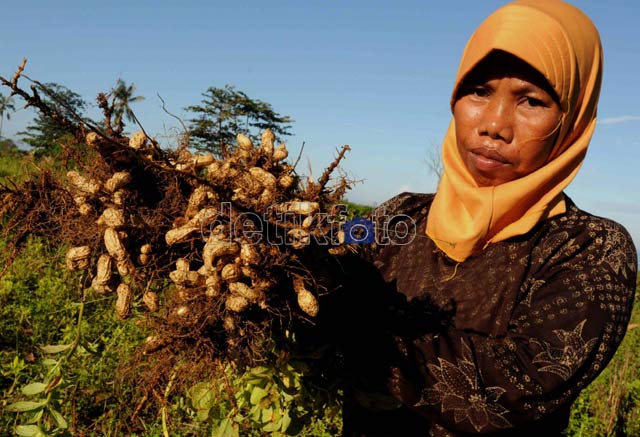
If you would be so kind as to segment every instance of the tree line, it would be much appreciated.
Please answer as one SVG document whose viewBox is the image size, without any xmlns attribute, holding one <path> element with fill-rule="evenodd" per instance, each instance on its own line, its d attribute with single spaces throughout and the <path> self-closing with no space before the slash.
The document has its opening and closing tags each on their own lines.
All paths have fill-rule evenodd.
<svg viewBox="0 0 640 437">
<path fill-rule="evenodd" d="M 290 116 L 282 115 L 275 111 L 270 103 L 250 97 L 230 84 L 223 87 L 210 87 L 203 93 L 201 103 L 183 108 L 192 116 L 186 121 L 191 147 L 201 152 L 220 156 L 229 151 L 238 133 L 242 133 L 259 143 L 259 135 L 265 128 L 270 128 L 279 140 L 290 134 L 292 120 Z M 88 106 L 87 102 L 77 93 L 62 85 L 55 83 L 38 84 L 41 96 L 51 107 L 71 120 L 83 119 L 104 128 L 108 127 L 117 133 L 123 133 L 127 121 L 133 126 L 137 121 L 131 105 L 145 98 L 136 94 L 136 84 L 128 84 L 122 79 L 118 79 L 115 85 L 105 96 L 109 101 L 113 110 L 106 122 L 91 120 L 85 116 Z M 32 148 L 37 155 L 56 155 L 60 149 L 59 143 L 68 133 L 51 118 L 39 113 L 23 131 L 18 132 L 19 137 Z M 0 94 L 0 139 L 2 135 L 2 124 L 5 118 L 10 121 L 10 114 L 15 111 L 15 102 L 13 97 Z"/>
</svg>

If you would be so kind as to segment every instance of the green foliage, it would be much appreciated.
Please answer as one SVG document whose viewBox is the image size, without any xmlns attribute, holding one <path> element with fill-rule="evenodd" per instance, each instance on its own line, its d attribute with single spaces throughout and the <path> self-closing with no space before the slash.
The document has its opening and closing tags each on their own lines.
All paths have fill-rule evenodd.
<svg viewBox="0 0 640 437">
<path fill-rule="evenodd" d="M 10 113 L 15 111 L 15 107 L 12 96 L 5 96 L 0 92 L 0 140 L 2 137 L 2 129 L 5 116 L 6 116 L 7 120 L 10 120 Z"/>
<path fill-rule="evenodd" d="M 49 250 L 42 240 L 30 238 L 26 246 L 0 280 L 0 413 L 0 435 L 72 435 L 75 430 L 93 428 L 103 429 L 95 435 L 116 435 L 119 424 L 114 418 L 131 388 L 114 386 L 113 382 L 122 357 L 128 357 L 143 338 L 142 330 L 132 322 L 119 321 L 113 312 L 113 297 L 105 298 L 83 293 L 78 275 L 66 273 L 62 263 L 63 250 Z M 4 243 L 0 241 L 0 261 L 5 265 Z"/>
<path fill-rule="evenodd" d="M 345 200 L 345 201 L 341 202 L 347 207 L 347 218 L 350 219 L 356 217 L 363 217 L 370 213 L 374 210 L 374 207 L 368 205 L 364 205 L 351 202 Z"/>
<path fill-rule="evenodd" d="M 195 118 L 189 120 L 191 144 L 200 151 L 209 152 L 219 156 L 224 152 L 225 148 L 235 143 L 236 133 L 244 133 L 256 143 L 259 142 L 261 132 L 267 128 L 271 129 L 277 138 L 291 134 L 288 131 L 293 120 L 288 116 L 283 116 L 275 112 L 269 103 L 248 97 L 244 92 L 236 90 L 233 86 L 227 85 L 223 88 L 210 87 L 203 95 L 203 99 L 200 105 L 189 106 L 185 110 L 195 113 Z"/>
<path fill-rule="evenodd" d="M 273 366 L 260 366 L 248 369 L 238 377 L 237 372 L 229 367 L 224 369 L 225 375 L 217 375 L 215 380 L 199 383 L 188 390 L 189 404 L 199 422 L 211 422 L 211 435 L 222 437 L 256 436 L 267 435 L 276 436 L 299 435 L 329 436 L 338 435 L 341 428 L 339 403 L 336 399 L 322 394 L 305 380 L 308 369 L 304 363 L 290 360 Z"/>
<path fill-rule="evenodd" d="M 17 146 L 13 141 L 8 139 L 3 139 L 5 140 L 0 139 L 0 157 L 18 158 L 24 155 L 24 152 L 20 150 Z"/>
<path fill-rule="evenodd" d="M 0 140 L 0 183 L 4 182 L 7 177 L 11 177 L 15 180 L 18 175 L 20 174 L 23 163 L 24 152 L 18 149 L 14 142 L 10 140 Z"/>
<path fill-rule="evenodd" d="M 50 117 L 39 112 L 31 124 L 27 126 L 25 131 L 19 132 L 25 142 L 35 149 L 36 155 L 57 155 L 60 150 L 59 142 L 64 140 L 69 134 L 62 126 Z M 49 106 L 69 119 L 75 121 L 79 117 L 83 117 L 83 113 L 86 108 L 86 103 L 80 95 L 61 85 L 54 83 L 48 83 L 41 86 L 40 90 L 43 93 L 42 98 Z"/>
<path fill-rule="evenodd" d="M 68 170 L 64 163 L 59 160 L 49 156 L 45 156 L 35 157 L 34 153 L 25 151 L 20 149 L 10 140 L 0 140 L 0 183 L 14 189 L 14 183 L 19 184 L 31 178 L 37 173 L 44 171 L 49 171 L 56 175 L 65 175 Z M 87 153 L 84 158 L 90 159 L 91 155 Z"/>
</svg>

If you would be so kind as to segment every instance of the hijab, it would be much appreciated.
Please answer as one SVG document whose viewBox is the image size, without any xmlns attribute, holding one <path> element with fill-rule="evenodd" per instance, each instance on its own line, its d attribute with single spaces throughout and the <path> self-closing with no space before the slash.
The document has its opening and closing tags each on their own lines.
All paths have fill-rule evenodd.
<svg viewBox="0 0 640 437">
<path fill-rule="evenodd" d="M 563 191 L 575 176 L 583 161 L 596 124 L 596 114 L 602 76 L 602 49 L 597 29 L 588 17 L 576 7 L 559 0 L 520 0 L 505 5 L 487 18 L 470 37 L 462 55 L 451 100 L 452 109 L 462 83 L 475 66 L 494 50 L 500 50 L 520 58 L 542 74 L 556 93 L 563 113 L 558 134 L 546 163 L 539 169 L 521 178 L 495 186 L 478 187 L 458 152 L 455 130 L 455 120 L 451 121 L 443 142 L 442 155 L 444 171 L 429 213 L 426 233 L 449 258 L 461 262 L 492 244 L 529 232 L 541 220 L 564 213 L 566 209 Z"/>
</svg>

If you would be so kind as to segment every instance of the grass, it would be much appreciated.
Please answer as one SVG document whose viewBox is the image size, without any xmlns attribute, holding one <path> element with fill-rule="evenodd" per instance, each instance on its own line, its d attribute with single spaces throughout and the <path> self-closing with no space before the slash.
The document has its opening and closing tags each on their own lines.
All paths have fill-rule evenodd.
<svg viewBox="0 0 640 437">
<path fill-rule="evenodd" d="M 0 183 L 6 182 L 8 177 L 15 179 L 16 175 L 20 174 L 23 165 L 20 160 L 14 158 L 9 156 L 0 156 Z"/>
</svg>

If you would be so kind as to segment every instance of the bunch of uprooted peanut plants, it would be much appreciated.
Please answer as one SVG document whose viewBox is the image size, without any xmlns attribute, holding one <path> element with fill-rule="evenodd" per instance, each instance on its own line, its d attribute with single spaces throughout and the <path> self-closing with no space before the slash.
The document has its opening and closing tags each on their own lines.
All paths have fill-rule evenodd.
<svg viewBox="0 0 640 437">
<path fill-rule="evenodd" d="M 247 137 L 238 133 L 236 145 L 229 145 L 223 157 L 190 153 L 187 134 L 176 149 L 163 148 L 142 130 L 129 137 L 111 127 L 112 108 L 103 93 L 97 97 L 105 116 L 103 128 L 81 119 L 70 119 L 51 108 L 38 94 L 47 90 L 36 81 L 30 94 L 18 86 L 24 63 L 11 81 L 0 77 L 2 84 L 70 132 L 61 145 L 67 172 L 57 176 L 51 171 L 39 171 L 24 183 L 0 187 L 5 236 L 12 238 L 16 249 L 28 234 L 39 234 L 52 239 L 55 244 L 67 244 L 66 268 L 82 272 L 83 286 L 95 293 L 111 295 L 119 318 L 139 317 L 150 330 L 139 359 L 155 360 L 154 375 L 146 379 L 161 380 L 177 362 L 202 363 L 224 360 L 262 361 L 274 343 L 285 337 L 293 323 L 312 323 L 319 311 L 318 297 L 331 291 L 319 260 L 341 256 L 352 248 L 343 244 L 339 223 L 345 212 L 336 207 L 352 183 L 344 177 L 331 178 L 349 146 L 345 146 L 317 181 L 300 177 L 288 160 L 286 145 L 276 145 L 274 134 L 268 129 L 262 133 L 260 144 L 255 144 Z"/>
</svg>

